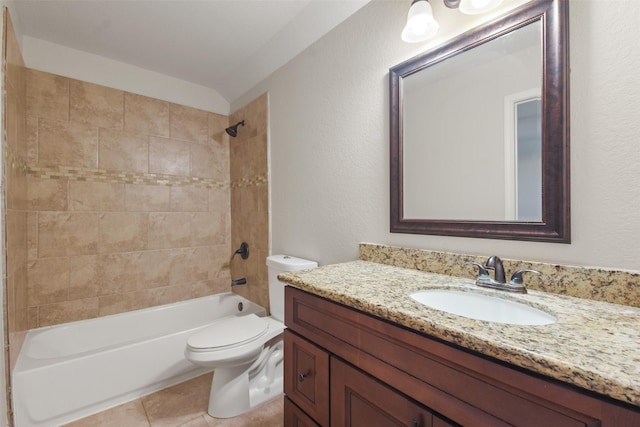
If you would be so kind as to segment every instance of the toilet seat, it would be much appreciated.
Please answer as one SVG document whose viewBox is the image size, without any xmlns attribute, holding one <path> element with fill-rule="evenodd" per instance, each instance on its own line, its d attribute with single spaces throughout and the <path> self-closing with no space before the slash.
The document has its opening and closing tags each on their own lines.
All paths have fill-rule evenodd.
<svg viewBox="0 0 640 427">
<path fill-rule="evenodd" d="M 254 314 L 250 314 L 244 316 L 232 317 L 225 319 L 214 324 L 189 337 L 187 341 L 187 347 L 192 351 L 213 351 L 240 345 L 253 341 L 266 333 L 268 328 L 269 324 L 264 318 L 259 317 Z"/>
<path fill-rule="evenodd" d="M 246 363 L 250 363 L 256 359 L 262 350 L 265 343 L 281 334 L 286 327 L 283 323 L 270 317 L 259 317 L 252 314 L 250 315 L 228 318 L 204 328 L 195 334 L 188 338 L 184 356 L 193 363 L 216 368 L 236 366 Z M 223 333 L 226 338 L 216 337 L 217 330 Z M 240 323 L 245 327 L 237 327 Z M 224 343 L 228 345 L 219 346 Z"/>
</svg>

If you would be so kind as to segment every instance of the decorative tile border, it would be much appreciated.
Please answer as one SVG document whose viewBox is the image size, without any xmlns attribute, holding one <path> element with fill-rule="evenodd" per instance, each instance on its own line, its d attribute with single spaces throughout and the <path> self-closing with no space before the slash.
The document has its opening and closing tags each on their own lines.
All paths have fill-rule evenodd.
<svg viewBox="0 0 640 427">
<path fill-rule="evenodd" d="M 598 268 L 570 266 L 517 260 L 503 259 L 505 270 L 509 274 L 519 269 L 534 269 L 540 271 L 541 275 L 527 275 L 526 284 L 528 288 L 548 292 L 629 306 L 640 307 L 640 273 Z M 465 264 L 466 260 L 485 263 L 486 257 L 426 250 L 398 248 L 382 245 L 361 243 L 359 259 L 399 267 L 437 273 L 452 276 L 474 278 L 477 273 L 473 267 Z"/>
<path fill-rule="evenodd" d="M 213 189 L 245 188 L 262 186 L 268 184 L 268 178 L 267 174 L 254 176 L 231 181 L 223 181 L 207 178 L 144 173 L 127 172 L 111 170 L 64 166 L 41 167 L 29 165 L 12 147 L 6 146 L 6 152 L 7 166 L 18 169 L 23 173 L 36 178 L 45 179 L 66 179 L 80 181 L 142 185 L 179 186 L 188 186 Z"/>
</svg>

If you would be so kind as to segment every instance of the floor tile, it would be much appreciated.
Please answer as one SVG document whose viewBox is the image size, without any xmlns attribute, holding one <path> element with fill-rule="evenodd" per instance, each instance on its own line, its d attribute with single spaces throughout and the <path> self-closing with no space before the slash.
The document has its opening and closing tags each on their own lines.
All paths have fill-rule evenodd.
<svg viewBox="0 0 640 427">
<path fill-rule="evenodd" d="M 195 419 L 205 414 L 207 410 L 212 377 L 210 373 L 176 385 L 144 397 L 141 399 L 148 417 L 149 422 L 152 427 L 176 427 Z"/>
</svg>

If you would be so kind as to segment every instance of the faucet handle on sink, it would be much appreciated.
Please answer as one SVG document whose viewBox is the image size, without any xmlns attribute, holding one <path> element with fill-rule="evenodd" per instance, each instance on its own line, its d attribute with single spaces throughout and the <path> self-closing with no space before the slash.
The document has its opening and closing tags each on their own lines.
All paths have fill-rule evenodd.
<svg viewBox="0 0 640 427">
<path fill-rule="evenodd" d="M 472 261 L 468 261 L 464 263 L 468 265 L 473 265 L 477 267 L 478 267 L 479 273 L 479 278 L 490 278 L 490 275 L 488 271 L 485 267 L 485 266 L 477 262 Z"/>
<path fill-rule="evenodd" d="M 540 275 L 542 274 L 539 271 L 531 269 L 523 269 L 516 271 L 512 276 L 510 282 L 511 285 L 523 285 L 523 274 L 526 273 L 534 273 Z"/>
</svg>

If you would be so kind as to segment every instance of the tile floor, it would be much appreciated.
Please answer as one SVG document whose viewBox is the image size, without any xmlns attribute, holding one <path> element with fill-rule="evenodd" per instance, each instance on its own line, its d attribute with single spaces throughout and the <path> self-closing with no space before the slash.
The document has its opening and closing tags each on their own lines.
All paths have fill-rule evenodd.
<svg viewBox="0 0 640 427">
<path fill-rule="evenodd" d="M 207 415 L 208 400 L 212 377 L 210 373 L 141 398 L 66 425 L 66 427 L 283 427 L 283 398 L 281 397 L 260 406 L 252 411 L 241 416 L 229 419 L 217 419 Z"/>
</svg>

